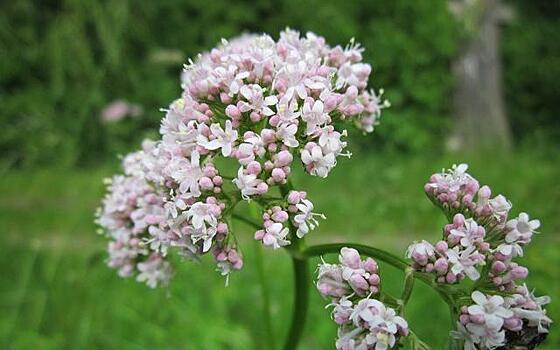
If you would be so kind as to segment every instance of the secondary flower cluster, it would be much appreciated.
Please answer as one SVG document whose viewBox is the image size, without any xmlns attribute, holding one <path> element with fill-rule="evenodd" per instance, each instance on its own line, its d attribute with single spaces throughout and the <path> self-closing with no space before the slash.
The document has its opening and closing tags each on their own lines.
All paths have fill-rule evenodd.
<svg viewBox="0 0 560 350">
<path fill-rule="evenodd" d="M 438 283 L 455 284 L 467 277 L 476 282 L 475 287 L 485 292 L 475 291 L 471 296 L 476 305 L 465 306 L 458 325 L 461 336 L 465 341 L 465 349 L 491 349 L 508 344 L 513 344 L 521 332 L 546 333 L 550 320 L 540 306 L 549 302 L 549 297 L 536 298 L 528 291 L 526 286 L 516 283 L 528 276 L 528 269 L 516 263 L 514 259 L 523 255 L 523 246 L 527 245 L 540 225 L 539 220 L 530 220 L 528 214 L 522 213 L 508 220 L 511 204 L 502 194 L 491 198 L 491 189 L 487 186 L 480 187 L 478 181 L 466 172 L 468 168 L 466 164 L 461 164 L 441 173 L 432 175 L 425 188 L 429 198 L 445 212 L 451 222 L 443 228 L 443 238 L 434 245 L 426 241 L 416 242 L 409 246 L 406 256 L 412 260 L 412 266 L 418 271 L 433 274 Z M 510 295 L 504 299 L 499 295 Z"/>
<path fill-rule="evenodd" d="M 540 334 L 547 333 L 551 319 L 547 317 L 546 312 L 542 307 L 550 302 L 550 297 L 535 297 L 528 289 L 526 285 L 516 287 L 514 294 L 504 298 L 498 295 L 486 295 L 478 291 L 472 293 L 473 304 L 463 306 L 457 327 L 457 331 L 451 332 L 454 337 L 465 342 L 464 348 L 468 350 L 483 349 L 492 349 L 502 346 L 507 343 L 513 348 L 533 348 L 545 338 Z"/>
<path fill-rule="evenodd" d="M 171 247 L 182 255 L 194 257 L 212 251 L 220 272 L 227 274 L 242 267 L 242 257 L 228 223 L 235 206 L 241 200 L 253 200 L 263 208 L 263 229 L 256 232 L 255 238 L 274 248 L 282 247 L 303 236 L 316 227 L 318 214 L 313 213 L 313 205 L 302 191 L 290 191 L 289 178 L 296 159 L 309 174 L 325 178 L 335 166 L 339 156 L 347 156 L 344 125 L 353 124 L 366 132 L 372 131 L 386 102 L 381 99 L 381 94 L 365 90 L 372 67 L 361 62 L 363 49 L 352 41 L 346 48 L 328 46 L 323 38 L 310 33 L 303 37 L 298 32 L 286 29 L 277 42 L 267 35 L 246 35 L 229 41 L 223 40 L 219 46 L 189 62 L 182 75 L 183 94 L 168 107 L 160 127 L 161 139 L 156 142 L 145 142 L 142 150 L 124 158 L 125 177 L 110 184 L 97 221 L 112 239 L 109 264 L 128 276 L 138 274 L 152 286 L 168 280 L 170 268 L 165 259 Z M 229 177 L 222 174 L 227 168 L 220 158 L 230 158 L 236 163 L 237 175 Z M 114 208 L 115 201 L 126 203 L 126 207 Z M 274 195 L 275 187 L 282 189 L 280 198 Z M 150 198 L 145 200 L 137 191 Z"/>
<path fill-rule="evenodd" d="M 365 350 L 370 349 L 383 350 L 395 347 L 399 338 L 403 336 L 407 336 L 409 332 L 406 320 L 397 314 L 395 310 L 385 305 L 380 301 L 371 297 L 380 293 L 380 280 L 377 263 L 370 257 L 362 260 L 357 250 L 349 248 L 342 248 L 339 257 L 339 264 L 329 264 L 325 262 L 319 265 L 318 273 L 317 288 L 322 295 L 332 300 L 331 306 L 333 307 L 332 318 L 339 326 L 336 348 L 344 350 Z"/>
</svg>

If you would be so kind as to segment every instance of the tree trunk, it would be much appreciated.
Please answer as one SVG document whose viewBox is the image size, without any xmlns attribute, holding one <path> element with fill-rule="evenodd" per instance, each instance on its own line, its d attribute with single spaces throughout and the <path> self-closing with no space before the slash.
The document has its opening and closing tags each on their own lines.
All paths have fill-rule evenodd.
<svg viewBox="0 0 560 350">
<path fill-rule="evenodd" d="M 501 65 L 499 53 L 499 19 L 501 10 L 499 0 L 478 0 L 480 8 L 475 21 L 477 27 L 464 47 L 461 55 L 453 64 L 453 73 L 457 79 L 453 99 L 454 115 L 456 119 L 454 134 L 452 141 L 452 148 L 471 150 L 486 147 L 497 147 L 507 151 L 511 146 L 511 134 L 504 106 L 501 76 Z"/>
</svg>

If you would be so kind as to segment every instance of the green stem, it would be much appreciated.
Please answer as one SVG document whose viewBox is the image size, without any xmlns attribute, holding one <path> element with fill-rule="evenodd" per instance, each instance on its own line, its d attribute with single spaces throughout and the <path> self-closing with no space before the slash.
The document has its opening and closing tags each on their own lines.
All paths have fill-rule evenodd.
<svg viewBox="0 0 560 350">
<path fill-rule="evenodd" d="M 276 345 L 272 323 L 270 295 L 266 278 L 264 267 L 262 252 L 260 245 L 256 240 L 254 243 L 255 258 L 255 262 L 257 266 L 257 273 L 261 288 L 261 296 L 263 300 L 263 306 L 262 310 L 265 333 L 268 340 L 268 348 L 272 349 L 272 350 L 276 349 Z"/>
<path fill-rule="evenodd" d="M 294 278 L 294 297 L 292 315 L 292 320 L 289 332 L 284 346 L 284 350 L 292 350 L 296 349 L 303 332 L 307 313 L 309 288 L 310 280 L 308 264 L 308 260 L 305 258 L 302 259 L 292 255 L 292 259 Z"/>
<path fill-rule="evenodd" d="M 270 295 L 264 267 L 264 261 L 261 248 L 256 240 L 254 243 L 255 251 L 255 262 L 257 266 L 257 272 L 260 285 L 262 301 L 263 301 L 263 306 L 262 310 L 265 333 L 268 340 L 268 348 L 275 350 L 276 346 L 272 322 Z M 258 229 L 260 228 L 260 225 L 248 218 L 233 213 L 233 217 Z M 249 207 L 249 211 L 252 217 L 259 217 L 259 208 L 252 204 Z"/>
<path fill-rule="evenodd" d="M 233 218 L 242 222 L 243 222 L 256 229 L 261 229 L 262 227 L 262 225 L 260 225 L 256 222 L 242 215 L 241 215 L 234 213 L 232 214 L 232 218 Z"/>
<path fill-rule="evenodd" d="M 408 302 L 412 294 L 415 279 L 414 276 L 414 271 L 411 266 L 405 269 L 405 279 L 403 289 L 401 296 L 401 302 L 402 302 L 400 311 L 402 315 L 403 311 L 404 313 L 404 308 Z"/>
</svg>

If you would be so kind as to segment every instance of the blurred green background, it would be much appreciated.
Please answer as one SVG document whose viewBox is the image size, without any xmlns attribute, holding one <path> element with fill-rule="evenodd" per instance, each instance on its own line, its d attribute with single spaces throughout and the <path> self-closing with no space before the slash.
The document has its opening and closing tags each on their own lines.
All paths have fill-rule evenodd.
<svg viewBox="0 0 560 350">
<path fill-rule="evenodd" d="M 145 136 L 156 136 L 162 113 L 157 112 L 180 94 L 179 77 L 182 63 L 226 38 L 245 32 L 267 32 L 274 36 L 286 26 L 323 35 L 331 45 L 347 43 L 352 36 L 366 48 L 365 61 L 375 66 L 371 85 L 384 88 L 393 106 L 384 113 L 381 124 L 371 136 L 352 135 L 349 145 L 355 157 L 341 161 L 328 179 L 311 178 L 296 171 L 296 184 L 308 190 L 317 208 L 329 218 L 308 238 L 312 242 L 353 241 L 383 247 L 399 255 L 413 239 L 436 240 L 445 219 L 424 197 L 423 185 L 430 174 L 455 162 L 469 162 L 472 174 L 512 200 L 515 213 L 526 211 L 544 223 L 521 263 L 530 267 L 529 284 L 540 294 L 551 294 L 550 315 L 557 323 L 560 319 L 560 211 L 560 103 L 560 3 L 556 1 L 410 1 L 406 0 L 358 1 L 230 1 L 170 0 L 154 1 L 18 0 L 0 3 L 0 185 L 0 232 L 2 239 L 0 258 L 0 349 L 267 349 L 262 309 L 263 302 L 256 264 L 260 247 L 251 240 L 251 228 L 237 225 L 246 261 L 245 270 L 233 276 L 227 289 L 208 259 L 201 264 L 180 263 L 176 277 L 168 290 L 152 290 L 131 280 L 122 280 L 104 264 L 106 241 L 96 234 L 92 216 L 103 194 L 102 179 L 118 171 L 118 156 L 136 148 Z M 488 15 L 487 2 L 493 6 L 492 29 L 499 33 L 491 49 L 497 51 L 498 90 L 503 108 L 504 129 L 494 135 L 511 140 L 505 145 L 463 146 L 455 140 L 463 113 L 454 101 L 463 78 L 453 67 L 486 40 L 481 25 Z M 291 267 L 286 253 L 265 250 L 263 271 L 270 291 L 275 343 L 278 347 L 287 332 L 291 308 Z M 413 329 L 435 349 L 443 348 L 449 324 L 444 306 L 430 291 L 418 285 L 406 313 Z M 312 290 L 310 312 L 301 349 L 332 349 L 336 330 L 320 297 Z M 134 116 L 111 122 L 102 118 L 104 108 L 117 99 L 138 107 Z M 386 266 L 382 281 L 387 289 L 398 291 L 403 276 Z M 560 334 L 554 326 L 544 349 L 560 349 Z M 494 130 L 484 124 L 495 116 L 480 115 L 476 128 Z M 471 101 L 476 105 L 484 95 Z"/>
</svg>

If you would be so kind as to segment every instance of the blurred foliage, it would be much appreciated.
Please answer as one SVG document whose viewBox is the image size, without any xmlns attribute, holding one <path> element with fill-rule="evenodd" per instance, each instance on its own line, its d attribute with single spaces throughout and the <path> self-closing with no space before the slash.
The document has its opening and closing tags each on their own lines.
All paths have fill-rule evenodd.
<svg viewBox="0 0 560 350">
<path fill-rule="evenodd" d="M 513 132 L 515 137 L 531 143 L 545 143 L 553 141 L 556 145 L 560 144 L 560 104 L 556 101 L 560 95 L 560 1 L 548 0 L 538 0 L 532 1 L 514 0 L 510 3 L 515 6 L 515 17 L 513 21 L 504 27 L 503 41 L 504 75 L 504 86 L 507 106 Z"/>
<path fill-rule="evenodd" d="M 395 107 L 386 114 L 385 125 L 377 139 L 385 144 L 416 149 L 429 143 L 433 132 L 441 134 L 441 124 L 447 114 L 446 97 L 451 84 L 448 72 L 449 61 L 455 48 L 455 26 L 443 2 L 386 1 L 382 6 L 370 1 L 291 1 L 278 2 L 270 0 L 246 1 L 160 1 L 156 2 L 51 0 L 3 2 L 0 6 L 0 39 L 3 53 L 0 58 L 0 77 L 1 91 L 0 112 L 2 123 L 9 126 L 0 132 L 0 149 L 2 160 L 9 165 L 24 166 L 52 164 L 72 165 L 92 162 L 136 146 L 147 130 L 156 132 L 161 113 L 156 112 L 159 107 L 165 106 L 180 94 L 179 77 L 182 61 L 214 46 L 220 39 L 235 36 L 244 31 L 265 32 L 277 37 L 279 31 L 289 26 L 304 32 L 310 30 L 324 35 L 331 44 L 346 44 L 353 36 L 366 47 L 366 61 L 373 64 L 376 71 L 372 80 L 376 87 L 387 87 L 387 96 Z M 114 124 L 101 124 L 99 114 L 104 105 L 118 98 L 141 104 L 147 112 L 138 122 L 127 122 L 126 127 Z M 183 59 L 177 59 L 176 51 L 184 53 Z"/>
<path fill-rule="evenodd" d="M 235 36 L 244 31 L 269 33 L 275 37 L 286 25 L 304 32 L 310 30 L 325 36 L 330 44 L 346 44 L 352 36 L 366 48 L 365 60 L 374 66 L 372 87 L 386 87 L 386 95 L 393 105 L 383 116 L 383 125 L 375 136 L 362 141 L 364 146 L 375 144 L 386 148 L 417 151 L 443 144 L 450 119 L 450 94 L 453 82 L 449 67 L 461 41 L 461 25 L 454 20 L 445 1 L 374 1 L 300 0 L 188 1 L 170 0 L 137 2 L 121 0 L 20 0 L 1 2 L 0 7 L 0 120 L 5 127 L 0 132 L 0 166 L 27 167 L 56 164 L 66 166 L 88 164 L 107 159 L 136 147 L 143 137 L 156 134 L 161 114 L 158 109 L 165 106 L 180 94 L 179 77 L 181 62 L 215 45 L 220 39 Z M 519 1 L 527 10 L 519 11 L 517 21 L 506 28 L 505 45 L 508 106 L 513 118 L 516 134 L 519 138 L 545 130 L 558 133 L 557 105 L 551 100 L 558 94 L 558 70 L 558 20 L 535 2 Z M 138 119 L 109 124 L 101 123 L 99 116 L 102 108 L 115 99 L 124 99 L 142 105 L 146 112 Z"/>
</svg>

